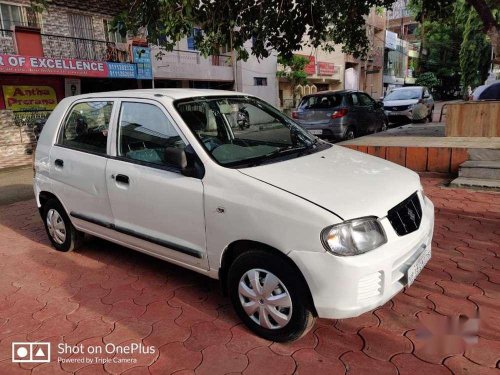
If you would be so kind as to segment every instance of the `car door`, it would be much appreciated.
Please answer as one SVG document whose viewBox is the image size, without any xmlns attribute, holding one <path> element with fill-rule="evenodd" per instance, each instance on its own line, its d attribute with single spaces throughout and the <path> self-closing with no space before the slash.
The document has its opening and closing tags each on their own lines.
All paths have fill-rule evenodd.
<svg viewBox="0 0 500 375">
<path fill-rule="evenodd" d="M 366 94 L 359 92 L 357 94 L 360 107 L 360 116 L 364 119 L 363 123 L 364 125 L 363 129 L 363 133 L 373 132 L 377 129 L 378 125 L 377 119 L 375 115 L 375 104 L 373 100 Z"/>
<path fill-rule="evenodd" d="M 165 157 L 167 151 L 185 148 L 187 142 L 161 103 L 152 101 L 138 99 L 124 100 L 120 101 L 120 111 L 113 130 L 112 155 L 106 167 L 106 179 L 115 230 L 122 235 L 121 240 L 131 246 L 148 253 L 196 268 L 208 269 L 208 262 L 206 254 L 204 210 L 203 199 L 203 184 L 201 179 L 184 176 L 178 168 L 168 163 Z"/>
<path fill-rule="evenodd" d="M 350 106 L 349 111 L 349 115 L 350 123 L 354 124 L 356 129 L 356 134 L 362 133 L 365 127 L 366 123 L 366 119 L 363 115 L 362 110 L 357 93 L 353 92 L 349 94 L 349 102 Z"/>
<path fill-rule="evenodd" d="M 109 230 L 104 226 L 98 223 L 110 223 L 112 219 L 111 208 L 109 204 L 105 172 L 107 163 L 108 137 L 108 128 L 111 120 L 115 113 L 116 104 L 114 100 L 100 98 L 89 100 L 80 100 L 72 104 L 61 123 L 57 139 L 50 153 L 50 175 L 53 185 L 53 191 L 61 202 L 77 228 L 86 230 L 96 234 L 105 234 Z"/>
</svg>

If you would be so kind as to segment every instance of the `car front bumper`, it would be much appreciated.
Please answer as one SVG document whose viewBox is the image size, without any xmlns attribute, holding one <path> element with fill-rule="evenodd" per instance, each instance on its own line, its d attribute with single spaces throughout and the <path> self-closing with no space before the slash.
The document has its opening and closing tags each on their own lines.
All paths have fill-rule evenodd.
<svg viewBox="0 0 500 375">
<path fill-rule="evenodd" d="M 388 239 L 387 243 L 375 250 L 358 256 L 344 257 L 335 256 L 328 252 L 313 252 L 293 251 L 288 255 L 297 265 L 302 272 L 309 286 L 316 310 L 320 318 L 337 319 L 355 317 L 384 304 L 407 285 L 407 271 L 423 252 L 430 250 L 434 226 L 434 207 L 431 201 L 419 193 L 423 211 L 422 221 L 418 230 L 404 236 L 398 236 L 387 218 L 380 219 Z"/>
</svg>

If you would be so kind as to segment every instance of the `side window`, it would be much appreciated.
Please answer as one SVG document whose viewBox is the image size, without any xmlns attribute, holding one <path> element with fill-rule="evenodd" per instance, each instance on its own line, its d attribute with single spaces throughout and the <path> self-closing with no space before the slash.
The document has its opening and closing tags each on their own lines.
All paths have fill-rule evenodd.
<svg viewBox="0 0 500 375">
<path fill-rule="evenodd" d="M 372 99 L 367 95 L 362 93 L 358 93 L 359 100 L 362 106 L 371 106 L 374 104 Z"/>
<path fill-rule="evenodd" d="M 358 98 L 357 94 L 355 93 L 351 93 L 350 96 L 351 96 L 351 100 L 352 104 L 356 106 L 359 105 Z"/>
<path fill-rule="evenodd" d="M 141 161 L 159 165 L 169 165 L 165 160 L 165 154 L 167 150 L 174 148 L 185 148 L 185 144 L 169 120 L 165 115 L 160 108 L 153 104 L 130 102 L 124 102 L 121 107 L 121 111 L 118 132 L 118 143 L 117 145 L 118 155 L 133 160 Z"/>
<path fill-rule="evenodd" d="M 91 101 L 79 103 L 73 106 L 68 116 L 66 117 L 61 135 L 58 143 L 62 145 L 86 151 L 105 154 L 106 153 L 108 130 L 113 104 L 113 102 L 103 101 Z"/>
</svg>

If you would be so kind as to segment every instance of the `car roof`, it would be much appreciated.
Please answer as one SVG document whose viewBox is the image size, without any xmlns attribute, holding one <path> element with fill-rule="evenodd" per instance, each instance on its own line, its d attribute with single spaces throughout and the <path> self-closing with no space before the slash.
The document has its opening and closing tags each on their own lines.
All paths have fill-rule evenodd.
<svg viewBox="0 0 500 375">
<path fill-rule="evenodd" d="M 225 90 L 203 89 L 195 89 L 174 88 L 170 89 L 137 89 L 114 91 L 103 92 L 84 94 L 70 97 L 75 100 L 79 99 L 88 98 L 116 97 L 135 98 L 139 97 L 144 98 L 167 97 L 173 100 L 196 97 L 217 96 L 253 96 L 251 95 L 239 92 Z"/>
<path fill-rule="evenodd" d="M 426 87 L 422 86 L 403 86 L 405 87 L 400 87 L 394 88 L 390 91 L 397 91 L 407 89 L 422 89 L 422 90 Z"/>
<path fill-rule="evenodd" d="M 325 91 L 320 91 L 315 93 L 304 95 L 304 97 L 308 97 L 325 95 L 334 94 L 342 94 L 358 92 L 363 92 L 359 90 L 327 90 Z"/>
</svg>

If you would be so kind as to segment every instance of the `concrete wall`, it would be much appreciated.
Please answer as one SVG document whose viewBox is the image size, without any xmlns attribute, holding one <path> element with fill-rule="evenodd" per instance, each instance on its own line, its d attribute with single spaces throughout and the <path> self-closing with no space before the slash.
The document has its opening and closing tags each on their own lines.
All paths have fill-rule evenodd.
<svg viewBox="0 0 500 375">
<path fill-rule="evenodd" d="M 269 58 L 259 60 L 251 55 L 247 61 L 238 61 L 236 64 L 237 78 L 235 88 L 236 90 L 256 96 L 275 106 L 278 106 L 278 84 L 276 76 L 277 66 L 277 56 L 273 54 Z M 267 86 L 256 86 L 254 80 L 255 77 L 267 78 Z M 251 42 L 247 42 L 246 48 L 251 49 Z"/>
</svg>

